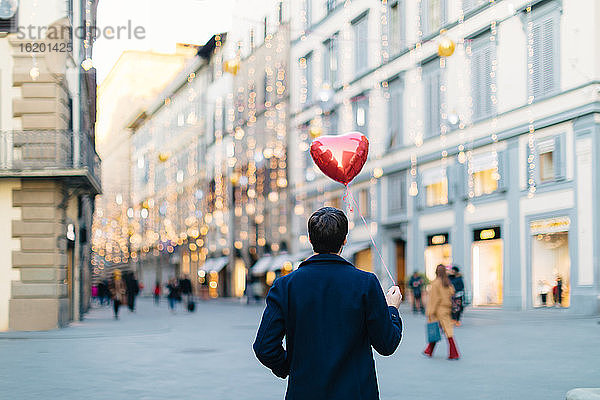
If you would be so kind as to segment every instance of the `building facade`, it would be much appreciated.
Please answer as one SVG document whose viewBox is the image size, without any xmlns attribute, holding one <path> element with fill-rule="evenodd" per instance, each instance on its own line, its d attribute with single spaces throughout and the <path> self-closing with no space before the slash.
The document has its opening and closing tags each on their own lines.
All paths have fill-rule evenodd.
<svg viewBox="0 0 600 400">
<path fill-rule="evenodd" d="M 291 63 L 291 128 L 290 161 L 296 217 L 292 227 L 299 237 L 298 248 L 308 247 L 305 224 L 312 210 L 327 204 L 344 207 L 343 188 L 315 170 L 307 152 L 312 137 L 358 130 L 370 139 L 370 157 L 362 172 L 350 186 L 352 195 L 351 236 L 344 253 L 360 267 L 377 273 L 384 286 L 391 284 L 378 253 L 403 289 L 408 275 L 417 270 L 433 278 L 436 264 L 459 265 L 465 278 L 467 297 L 474 306 L 526 310 L 546 306 L 563 306 L 576 313 L 597 313 L 600 288 L 599 174 L 600 168 L 599 60 L 596 51 L 582 43 L 595 42 L 600 36 L 593 17 L 600 11 L 596 2 L 565 0 L 527 1 L 454 1 L 450 0 L 392 1 L 357 0 L 352 2 L 309 0 L 293 3 Z"/>
<path fill-rule="evenodd" d="M 14 14 L 0 20 L 0 218 L 3 226 L 0 256 L 0 330 L 42 330 L 60 327 L 73 320 L 79 320 L 89 307 L 90 291 L 90 243 L 94 196 L 100 191 L 99 159 L 95 151 L 94 136 L 96 86 L 95 71 L 90 62 L 92 40 L 90 31 L 81 37 L 73 34 L 78 26 L 95 26 L 96 1 L 49 1 L 39 2 L 22 1 L 15 4 Z M 34 27 L 27 31 L 22 27 Z"/>
<path fill-rule="evenodd" d="M 189 60 L 198 52 L 196 46 L 177 45 L 176 52 L 169 54 L 141 51 L 126 51 L 120 57 L 98 89 L 98 118 L 96 126 L 96 140 L 98 153 L 102 159 L 103 194 L 97 197 L 93 229 L 93 249 L 95 256 L 92 262 L 94 283 L 112 278 L 111 270 L 117 268 L 135 272 L 139 263 L 130 263 L 131 238 L 131 227 L 134 216 L 131 195 L 131 162 L 132 148 L 130 131 L 127 125 L 155 100 L 181 71 Z M 145 286 L 143 291 L 150 293 L 154 286 Z"/>
<path fill-rule="evenodd" d="M 279 1 L 265 1 L 251 6 L 240 1 L 240 9 L 248 9 L 247 18 L 237 24 L 230 32 L 213 36 L 200 50 L 183 72 L 178 75 L 156 101 L 131 122 L 132 138 L 132 184 L 133 218 L 138 225 L 133 227 L 131 241 L 133 247 L 131 255 L 140 262 L 142 279 L 146 286 L 164 282 L 171 277 L 190 275 L 197 289 L 210 297 L 244 295 L 249 268 L 264 254 L 288 253 L 288 245 L 287 146 L 287 90 L 289 47 L 289 31 L 284 19 L 286 5 Z M 256 278 L 264 281 L 268 268 Z"/>
</svg>

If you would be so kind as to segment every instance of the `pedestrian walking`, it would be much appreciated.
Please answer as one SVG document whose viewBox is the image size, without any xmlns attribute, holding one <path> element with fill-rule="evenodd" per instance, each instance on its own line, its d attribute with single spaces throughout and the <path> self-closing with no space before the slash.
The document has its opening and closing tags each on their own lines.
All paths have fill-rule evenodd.
<svg viewBox="0 0 600 400">
<path fill-rule="evenodd" d="M 127 304 L 126 286 L 122 278 L 122 274 L 119 269 L 115 269 L 113 273 L 113 278 L 110 284 L 110 291 L 113 302 L 114 319 L 118 319 L 119 307 L 123 304 Z"/>
<path fill-rule="evenodd" d="M 451 317 L 452 301 L 452 297 L 454 294 L 454 289 L 447 275 L 445 266 L 440 264 L 436 269 L 436 277 L 429 287 L 429 296 L 428 303 L 426 307 L 426 315 L 429 323 L 437 322 L 444 333 L 448 341 L 449 351 L 448 359 L 454 360 L 460 358 L 454 339 L 454 322 Z M 432 357 L 436 342 L 430 342 L 424 352 L 425 356 Z"/>
<path fill-rule="evenodd" d="M 385 356 L 393 354 L 400 342 L 402 334 L 402 324 L 398 310 L 402 297 L 399 287 L 393 286 L 385 296 L 376 275 L 358 269 L 339 255 L 348 233 L 348 219 L 342 211 L 331 207 L 324 207 L 313 213 L 308 222 L 309 239 L 316 254 L 304 261 L 296 271 L 275 280 L 267 296 L 266 306 L 253 348 L 258 360 L 277 376 L 284 379 L 289 377 L 286 398 L 320 400 L 379 399 L 378 387 L 372 349 Z M 285 336 L 286 348 L 281 344 Z"/>
<path fill-rule="evenodd" d="M 461 326 L 460 318 L 464 310 L 464 302 L 465 298 L 464 293 L 464 281 L 462 275 L 458 266 L 453 266 L 450 273 L 449 278 L 455 291 L 452 301 L 452 318 L 455 322 L 455 326 Z"/>
<path fill-rule="evenodd" d="M 110 298 L 111 296 L 109 288 L 109 284 L 108 280 L 104 279 L 98 284 L 98 293 L 100 300 L 100 305 L 109 305 L 110 303 Z"/>
<path fill-rule="evenodd" d="M 425 310 L 422 299 L 422 289 L 425 283 L 423 277 L 416 270 L 411 277 L 409 281 L 409 287 L 412 292 L 413 296 L 412 303 L 413 309 L 413 313 L 419 312 L 424 314 Z"/>
<path fill-rule="evenodd" d="M 91 294 L 93 302 L 96 303 L 100 304 L 100 300 L 98 287 L 97 285 L 93 285 L 91 289 Z"/>
<path fill-rule="evenodd" d="M 153 293 L 154 299 L 154 303 L 157 307 L 159 305 L 161 292 L 161 286 L 159 281 L 156 281 L 156 282 Z"/>
<path fill-rule="evenodd" d="M 191 280 L 190 280 L 188 275 L 184 275 L 182 279 L 179 280 L 179 286 L 181 294 L 185 299 L 187 304 L 190 304 L 192 300 L 192 285 Z"/>
<path fill-rule="evenodd" d="M 177 302 L 181 297 L 179 292 L 179 288 L 177 282 L 175 278 L 171 278 L 167 284 L 167 288 L 169 292 L 167 298 L 168 296 L 168 302 L 170 311 L 175 314 L 175 310 Z"/>
<path fill-rule="evenodd" d="M 135 299 L 139 292 L 139 286 L 138 282 L 134 273 L 128 272 L 125 276 L 125 280 L 127 292 L 127 304 L 130 312 L 135 312 Z"/>
</svg>

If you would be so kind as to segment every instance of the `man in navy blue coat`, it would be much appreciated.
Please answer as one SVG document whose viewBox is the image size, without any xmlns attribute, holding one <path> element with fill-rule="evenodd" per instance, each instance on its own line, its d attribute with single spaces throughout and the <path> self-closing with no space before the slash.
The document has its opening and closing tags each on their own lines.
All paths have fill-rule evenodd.
<svg viewBox="0 0 600 400">
<path fill-rule="evenodd" d="M 258 359 L 277 376 L 284 379 L 289 376 L 286 400 L 374 400 L 379 399 L 377 381 L 372 349 L 385 356 L 393 354 L 400 342 L 402 334 L 402 323 L 397 310 L 402 297 L 397 286 L 392 287 L 385 296 L 375 275 L 358 269 L 339 255 L 348 231 L 348 220 L 342 211 L 331 207 L 324 207 L 315 212 L 309 219 L 308 226 L 310 241 L 316 254 L 304 261 L 296 271 L 276 280 L 268 293 L 266 306 L 253 348 Z M 285 350 L 282 343 L 284 336 L 286 340 Z"/>
</svg>

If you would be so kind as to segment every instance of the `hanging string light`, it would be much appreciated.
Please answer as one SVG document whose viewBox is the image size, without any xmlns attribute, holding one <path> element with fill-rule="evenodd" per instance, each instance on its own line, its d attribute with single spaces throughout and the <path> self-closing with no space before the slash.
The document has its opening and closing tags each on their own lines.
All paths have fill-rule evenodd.
<svg viewBox="0 0 600 400">
<path fill-rule="evenodd" d="M 423 124 L 422 120 L 418 114 L 417 99 L 413 90 L 412 93 L 409 106 L 413 117 L 411 120 L 411 125 L 409 129 L 409 134 L 414 144 L 413 150 L 411 154 L 409 195 L 412 197 L 418 196 L 419 191 L 417 180 L 417 170 L 418 166 L 417 159 L 417 151 L 421 146 L 423 142 Z M 416 40 L 414 48 L 410 50 L 410 55 L 411 65 L 415 66 L 413 75 L 411 74 L 412 87 L 420 87 L 422 80 L 422 67 L 420 63 L 422 52 L 422 37 L 423 33 L 421 29 L 421 20 L 420 13 L 417 12 L 415 18 Z M 416 0 L 416 10 L 421 10 L 421 0 Z"/>
<path fill-rule="evenodd" d="M 528 3 L 526 10 L 527 22 L 527 50 L 528 86 L 529 94 L 527 102 L 528 106 L 528 146 L 527 169 L 528 173 L 527 178 L 528 194 L 528 198 L 533 198 L 536 191 L 536 158 L 537 154 L 535 128 L 534 120 L 531 106 L 534 101 L 533 82 L 534 77 L 533 74 L 534 50 L 533 25 L 531 13 L 532 9 L 532 1 L 530 0 Z"/>
<path fill-rule="evenodd" d="M 92 43 L 91 24 L 92 18 L 91 14 L 92 2 L 91 0 L 86 0 L 85 17 L 85 21 L 86 37 L 84 40 L 84 51 L 85 59 L 83 60 L 81 65 L 84 70 L 87 71 L 93 68 L 93 63 L 91 57 L 91 47 Z"/>
</svg>

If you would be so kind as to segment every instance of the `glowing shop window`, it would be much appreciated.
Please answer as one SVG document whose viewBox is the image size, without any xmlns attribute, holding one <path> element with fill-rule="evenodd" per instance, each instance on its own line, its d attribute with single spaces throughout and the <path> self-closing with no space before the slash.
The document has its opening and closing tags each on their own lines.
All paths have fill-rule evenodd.
<svg viewBox="0 0 600 400">
<path fill-rule="evenodd" d="M 355 254 L 355 266 L 359 269 L 369 272 L 373 272 L 372 260 L 372 256 L 371 247 L 363 250 L 359 251 Z"/>
<path fill-rule="evenodd" d="M 266 275 L 266 283 L 268 286 L 272 286 L 273 283 L 276 278 L 276 273 L 273 271 L 268 271 Z"/>
<path fill-rule="evenodd" d="M 235 262 L 234 275 L 235 282 L 234 283 L 234 291 L 236 297 L 242 297 L 244 293 L 246 286 L 246 275 L 247 271 L 246 270 L 244 261 L 240 258 L 236 258 Z"/>
<path fill-rule="evenodd" d="M 211 271 L 209 275 L 209 297 L 214 298 L 218 297 L 218 279 L 219 277 L 217 272 Z"/>
<path fill-rule="evenodd" d="M 447 178 L 443 180 L 435 183 L 430 184 L 426 186 L 426 205 L 429 206 L 443 205 L 448 203 L 448 183 Z"/>
<path fill-rule="evenodd" d="M 495 192 L 498 188 L 498 182 L 496 174 L 495 169 L 489 169 L 473 173 L 473 187 L 475 196 L 479 196 Z"/>
<path fill-rule="evenodd" d="M 437 266 L 441 264 L 448 266 L 452 264 L 452 249 L 450 244 L 444 244 L 438 245 L 428 246 L 425 250 L 425 260 L 426 274 L 428 279 L 432 281 L 436 277 L 435 273 Z"/>
<path fill-rule="evenodd" d="M 540 167 L 540 181 L 543 182 L 553 181 L 555 177 L 554 174 L 554 163 L 553 150 L 548 152 L 542 153 L 539 155 Z"/>
</svg>

